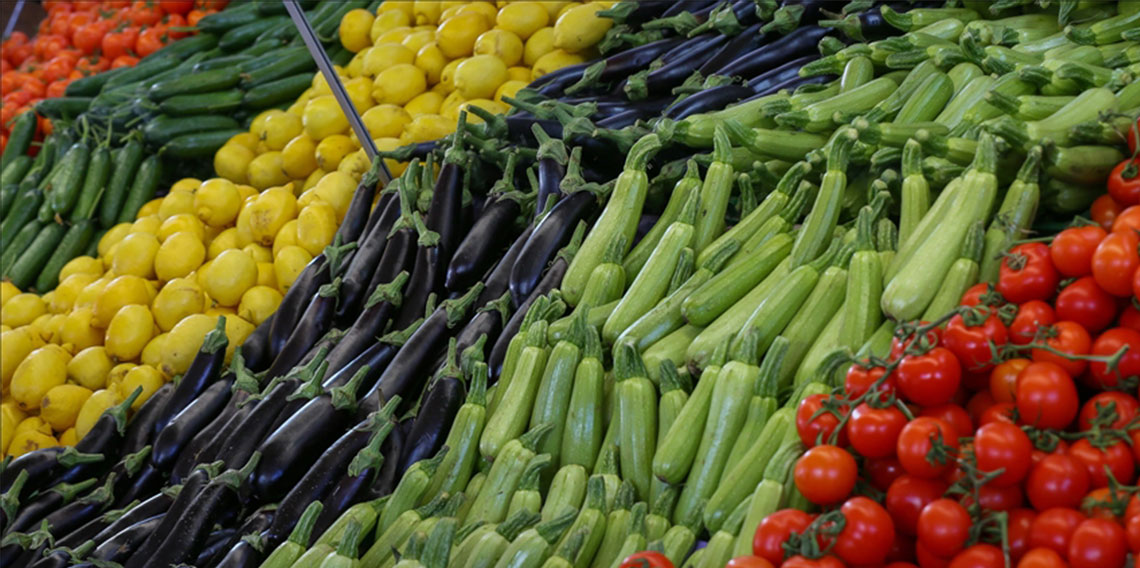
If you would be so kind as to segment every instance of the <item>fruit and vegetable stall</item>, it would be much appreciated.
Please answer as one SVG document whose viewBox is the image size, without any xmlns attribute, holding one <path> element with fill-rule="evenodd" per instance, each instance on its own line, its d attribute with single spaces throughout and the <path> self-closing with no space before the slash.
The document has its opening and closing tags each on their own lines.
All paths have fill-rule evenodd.
<svg viewBox="0 0 1140 568">
<path fill-rule="evenodd" d="M 1140 2 L 1128 0 L 586 0 L 580 1 L 284 0 L 43 1 L 47 16 L 32 37 L 17 32 L 0 43 L 0 378 L 0 564 L 15 567 L 124 567 L 943 568 L 1133 567 L 1140 552 Z"/>
</svg>

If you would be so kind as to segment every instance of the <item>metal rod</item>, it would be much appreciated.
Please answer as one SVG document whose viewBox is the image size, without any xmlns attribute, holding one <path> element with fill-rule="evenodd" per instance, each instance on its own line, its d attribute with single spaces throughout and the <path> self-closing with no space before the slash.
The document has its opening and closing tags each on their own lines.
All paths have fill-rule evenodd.
<svg viewBox="0 0 1140 568">
<path fill-rule="evenodd" d="M 308 50 L 331 89 L 334 96 L 369 159 L 373 161 L 378 159 L 378 151 L 366 127 L 348 95 L 327 54 L 296 0 L 282 0 L 291 19 L 298 30 Z M 385 185 L 391 180 L 391 175 L 385 163 L 381 162 L 379 170 L 379 181 Z"/>
</svg>

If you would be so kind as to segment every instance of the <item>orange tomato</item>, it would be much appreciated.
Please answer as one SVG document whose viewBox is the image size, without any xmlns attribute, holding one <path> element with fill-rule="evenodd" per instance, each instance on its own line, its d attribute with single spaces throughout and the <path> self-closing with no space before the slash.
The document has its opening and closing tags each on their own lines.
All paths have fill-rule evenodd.
<svg viewBox="0 0 1140 568">
<path fill-rule="evenodd" d="M 47 98 L 55 98 L 64 96 L 67 85 L 69 81 L 65 79 L 53 82 L 48 87 L 45 94 Z"/>
<path fill-rule="evenodd" d="M 162 19 L 162 11 L 160 7 L 150 5 L 152 3 L 142 0 L 137 0 L 131 6 L 127 14 L 127 18 L 136 25 L 141 26 L 151 26 L 156 24 Z"/>
<path fill-rule="evenodd" d="M 139 35 L 135 49 L 136 54 L 141 57 L 145 57 L 163 47 L 166 37 L 166 30 L 161 26 L 153 26 L 142 31 Z"/>
<path fill-rule="evenodd" d="M 181 28 L 189 27 L 185 17 L 179 14 L 169 14 L 164 20 L 164 25 L 166 29 L 166 34 L 168 37 L 167 42 L 183 38 L 190 34 L 187 32 L 176 29 Z"/>
<path fill-rule="evenodd" d="M 64 35 L 49 34 L 38 37 L 34 41 L 34 53 L 41 61 L 45 61 L 51 58 L 58 52 L 70 47 L 70 43 Z"/>
<path fill-rule="evenodd" d="M 129 52 L 134 51 L 139 33 L 139 29 L 132 27 L 128 27 L 117 33 L 106 34 L 101 41 L 103 56 L 115 60 Z"/>
<path fill-rule="evenodd" d="M 96 20 L 96 16 L 90 12 L 83 11 L 85 12 L 73 12 L 67 19 L 68 29 L 67 36 L 72 38 L 73 43 L 75 33 L 84 26 Z"/>
<path fill-rule="evenodd" d="M 33 98 L 42 98 L 46 87 L 43 81 L 36 77 L 29 74 L 25 75 L 19 91 L 29 96 L 29 100 Z"/>
<path fill-rule="evenodd" d="M 44 117 L 38 117 L 38 130 L 43 133 L 44 136 L 50 135 L 54 130 L 51 121 Z"/>
<path fill-rule="evenodd" d="M 138 63 L 138 58 L 127 55 L 121 55 L 113 59 L 110 68 L 115 69 L 123 67 L 132 67 Z"/>
<path fill-rule="evenodd" d="M 164 12 L 171 14 L 177 14 L 184 15 L 190 12 L 194 7 L 194 0 L 159 0 L 159 4 Z"/>
<path fill-rule="evenodd" d="M 198 9 L 193 9 L 186 15 L 186 19 L 189 26 L 197 26 L 199 20 L 200 20 L 208 14 L 206 12 Z"/>
<path fill-rule="evenodd" d="M 47 62 L 43 69 L 41 76 L 44 81 L 51 83 L 67 77 L 74 67 L 74 61 L 70 58 L 62 55 L 53 58 Z"/>
<path fill-rule="evenodd" d="M 84 53 L 89 55 L 95 53 L 101 46 L 102 39 L 107 30 L 105 22 L 93 22 L 78 29 L 72 37 L 73 44 Z"/>
</svg>

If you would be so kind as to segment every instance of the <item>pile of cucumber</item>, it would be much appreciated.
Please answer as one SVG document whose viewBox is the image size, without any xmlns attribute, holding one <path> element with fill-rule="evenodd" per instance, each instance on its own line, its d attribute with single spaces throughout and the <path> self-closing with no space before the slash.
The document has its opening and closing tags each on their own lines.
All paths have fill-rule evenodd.
<svg viewBox="0 0 1140 568">
<path fill-rule="evenodd" d="M 263 110 L 290 105 L 311 83 L 316 67 L 280 3 L 232 2 L 228 9 L 201 19 L 198 34 L 173 43 L 143 59 L 136 67 L 116 69 L 77 80 L 68 86 L 65 97 L 41 100 L 34 110 L 16 118 L 0 166 L 0 275 L 19 287 L 44 293 L 55 288 L 60 270 L 70 259 L 83 254 L 95 255 L 99 235 L 116 224 L 133 221 L 140 208 L 180 177 L 211 177 L 213 155 L 230 137 L 247 130 L 250 121 Z M 324 42 L 334 63 L 343 64 L 353 55 L 338 44 L 337 27 L 346 11 L 369 6 L 367 1 L 317 3 L 309 0 L 301 2 L 313 27 Z M 36 148 L 32 148 L 38 114 L 53 120 L 53 132 Z"/>
</svg>

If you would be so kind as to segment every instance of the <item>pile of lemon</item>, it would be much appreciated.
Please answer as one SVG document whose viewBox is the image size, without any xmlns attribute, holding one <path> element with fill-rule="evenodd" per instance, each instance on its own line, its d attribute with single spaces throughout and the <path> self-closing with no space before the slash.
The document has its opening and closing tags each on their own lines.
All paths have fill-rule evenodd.
<svg viewBox="0 0 1140 568">
<path fill-rule="evenodd" d="M 208 180 L 184 179 L 174 184 L 168 195 L 144 205 L 135 222 L 115 225 L 98 242 L 98 258 L 78 257 L 62 268 L 59 287 L 43 296 L 21 292 L 9 282 L 0 283 L 0 376 L 2 383 L 0 410 L 0 455 L 18 455 L 43 447 L 73 444 L 85 435 L 104 410 L 125 400 L 137 387 L 143 392 L 131 405 L 135 410 L 161 386 L 186 370 L 206 335 L 224 317 L 228 341 L 227 360 L 248 335 L 278 307 L 284 293 L 311 259 L 331 242 L 357 184 L 348 174 L 333 172 L 305 192 L 291 183 L 261 190 L 220 177 Z M 257 145 L 254 135 L 244 134 L 231 143 Z"/>
<path fill-rule="evenodd" d="M 509 110 L 501 98 L 512 96 L 534 79 L 565 66 L 582 63 L 596 56 L 595 46 L 612 26 L 612 20 L 596 15 L 614 2 L 522 1 L 476 2 L 389 0 L 382 3 L 375 14 L 361 8 L 347 13 L 340 23 L 339 38 L 344 47 L 356 54 L 338 73 L 377 148 L 384 152 L 406 144 L 435 140 L 454 132 L 459 112 L 472 104 L 501 115 Z M 215 169 L 220 176 L 261 189 L 292 181 L 305 190 L 335 171 L 359 178 L 370 164 L 322 75 L 315 75 L 312 86 L 286 111 L 271 111 L 267 120 L 250 128 L 261 143 L 251 149 L 242 144 L 227 143 L 215 156 Z M 403 171 L 403 165 L 389 161 L 388 166 L 395 176 Z"/>
</svg>

